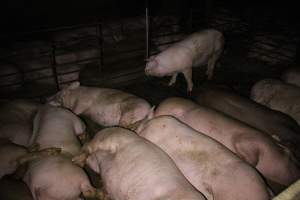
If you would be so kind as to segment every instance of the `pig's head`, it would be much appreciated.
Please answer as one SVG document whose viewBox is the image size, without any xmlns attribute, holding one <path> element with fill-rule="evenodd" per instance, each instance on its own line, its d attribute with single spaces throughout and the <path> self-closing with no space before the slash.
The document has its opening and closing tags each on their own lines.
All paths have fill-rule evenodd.
<svg viewBox="0 0 300 200">
<path fill-rule="evenodd" d="M 250 96 L 252 100 L 256 101 L 257 102 L 266 106 L 269 105 L 270 100 L 272 99 L 274 95 L 276 95 L 278 87 L 280 87 L 280 83 L 282 83 L 278 80 L 272 79 L 265 79 L 263 80 L 258 82 L 252 87 Z"/>
<path fill-rule="evenodd" d="M 72 91 L 73 90 L 77 89 L 80 85 L 80 82 L 76 81 L 65 87 L 54 95 L 50 97 L 46 100 L 48 104 L 55 106 L 64 106 L 64 101 L 66 98 Z"/>
<path fill-rule="evenodd" d="M 159 67 L 159 62 L 157 58 L 153 56 L 151 56 L 148 61 L 145 68 L 145 75 L 150 76 L 148 75 L 153 76 L 162 76 L 162 74 L 161 74 L 159 69 L 160 65 Z"/>
</svg>

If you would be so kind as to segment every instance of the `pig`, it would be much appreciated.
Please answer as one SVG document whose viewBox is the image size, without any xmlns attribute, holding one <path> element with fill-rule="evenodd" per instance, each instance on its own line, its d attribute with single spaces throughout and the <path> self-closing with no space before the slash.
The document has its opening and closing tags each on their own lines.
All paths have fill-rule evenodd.
<svg viewBox="0 0 300 200">
<path fill-rule="evenodd" d="M 66 107 L 71 110 L 78 115 L 82 114 L 84 116 L 88 117 L 100 125 L 105 126 L 117 126 L 128 127 L 141 120 L 145 118 L 151 109 L 150 105 L 147 101 L 132 94 L 127 93 L 119 90 L 107 88 L 101 88 L 81 86 L 79 82 L 74 82 L 67 87 L 63 89 L 53 96 L 48 99 L 49 104 Z"/>
<path fill-rule="evenodd" d="M 254 85 L 251 89 L 251 99 L 261 104 L 270 108 L 287 114 L 292 117 L 296 120 L 299 125 L 300 123 L 300 88 L 296 86 L 289 84 L 283 83 L 282 81 L 275 79 L 264 79 L 254 84 Z"/>
<path fill-rule="evenodd" d="M 32 194 L 34 200 L 78 200 L 82 192 L 84 197 L 90 198 L 94 197 L 95 198 L 101 199 L 102 193 L 91 185 L 87 175 L 86 174 L 83 169 L 72 163 L 71 159 L 67 156 L 62 154 L 60 155 L 52 155 L 30 162 L 28 169 L 26 173 L 23 178 L 24 182 L 28 185 Z"/>
<path fill-rule="evenodd" d="M 193 95 L 196 102 L 200 104 L 224 113 L 261 131 L 272 136 L 279 143 L 287 147 L 299 158 L 300 154 L 299 143 L 300 145 L 300 128 L 295 120 L 291 117 L 285 114 L 268 108 L 262 105 L 257 103 L 246 97 L 240 95 L 230 90 L 220 86 L 211 84 L 203 85 L 196 90 Z"/>
<path fill-rule="evenodd" d="M 37 111 L 40 104 L 34 102 L 29 100 L 18 99 L 1 105 L 0 108 L 0 138 L 5 138 L 16 144 L 22 145 L 27 147 L 31 145 L 30 142 L 30 138 L 32 135 L 32 128 L 33 120 L 34 116 Z"/>
<path fill-rule="evenodd" d="M 22 166 L 25 163 L 38 158 L 49 155 L 55 155 L 61 152 L 61 150 L 57 148 L 48 148 L 41 151 L 35 151 L 29 152 L 29 151 L 26 147 L 16 144 L 15 144 L 10 141 L 6 139 L 0 139 L 0 160 L 1 158 L 0 167 L 0 178 L 1 178 L 5 175 L 13 174 L 14 173 L 15 178 L 18 178 L 23 175 L 23 171 L 27 169 Z"/>
<path fill-rule="evenodd" d="M 139 126 L 137 130 L 138 134 L 157 145 L 169 155 L 191 184 L 197 189 L 203 193 L 208 200 L 244 200 L 249 199 L 262 200 L 266 200 L 270 198 L 264 181 L 254 168 L 248 165 L 223 145 L 202 133 L 196 131 L 190 127 L 171 116 L 160 116 L 152 119 Z"/>
<path fill-rule="evenodd" d="M 205 197 L 190 184 L 177 167 L 171 158 L 161 149 L 149 141 L 137 135 L 132 131 L 119 127 L 110 127 L 97 132 L 93 139 L 83 147 L 81 154 L 73 158 L 74 162 L 81 165 L 85 163 L 92 168 L 95 172 L 100 174 L 103 179 L 104 186 L 110 198 L 116 200 L 130 199 L 139 200 L 170 199 L 177 200 L 182 199 L 201 200 L 205 200 Z"/>
<path fill-rule="evenodd" d="M 72 156 L 78 154 L 81 148 L 79 138 L 85 138 L 81 136 L 85 134 L 86 126 L 80 118 L 70 111 L 64 108 L 45 104 L 39 109 L 34 119 L 34 127 L 33 133 L 31 139 L 31 143 L 37 145 L 39 149 L 51 148 L 52 147 L 61 148 L 64 153 L 70 154 Z"/>
<path fill-rule="evenodd" d="M 189 100 L 174 97 L 165 100 L 161 102 L 153 114 L 155 117 L 163 115 L 171 115 L 193 128 L 197 131 L 205 134 L 221 143 L 235 153 L 241 158 L 259 171 L 266 179 L 268 183 L 275 192 L 282 190 L 285 187 L 289 185 L 300 177 L 300 173 L 299 164 L 290 152 L 285 148 L 276 144 L 275 140 L 271 137 L 237 120 L 217 111 L 197 104 Z M 276 165 L 272 164 L 276 161 Z"/>
<path fill-rule="evenodd" d="M 281 80 L 286 83 L 287 83 L 300 87 L 300 69 L 296 68 L 289 68 L 283 72 L 281 76 Z"/>
<path fill-rule="evenodd" d="M 184 76 L 187 83 L 187 91 L 191 92 L 193 87 L 192 74 L 192 67 L 198 67 L 206 64 L 208 65 L 206 73 L 208 79 L 212 79 L 213 73 L 216 63 L 223 52 L 225 40 L 223 34 L 217 30 L 211 29 L 208 29 L 193 33 L 183 40 L 172 45 L 171 45 L 166 49 L 155 56 L 151 56 L 146 65 L 145 70 L 145 74 L 148 75 L 161 77 L 166 76 L 172 76 L 168 86 L 175 85 L 177 74 L 182 72 Z"/>
<path fill-rule="evenodd" d="M 1 178 L 5 175 L 11 174 L 15 172 L 19 165 L 18 160 L 21 156 L 23 156 L 28 153 L 27 149 L 23 146 L 16 144 L 13 143 L 8 140 L 4 139 L 0 139 L 0 160 L 1 158 L 0 167 L 0 178 Z"/>
</svg>

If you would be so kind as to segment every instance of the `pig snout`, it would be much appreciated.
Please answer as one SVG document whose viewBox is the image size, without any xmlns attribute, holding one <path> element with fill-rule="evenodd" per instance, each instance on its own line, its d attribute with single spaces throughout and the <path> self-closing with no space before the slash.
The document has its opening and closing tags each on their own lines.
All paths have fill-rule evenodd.
<svg viewBox="0 0 300 200">
<path fill-rule="evenodd" d="M 158 61 L 153 58 L 150 58 L 146 65 L 145 70 L 145 75 L 149 76 L 150 75 L 155 75 L 157 72 Z"/>
</svg>

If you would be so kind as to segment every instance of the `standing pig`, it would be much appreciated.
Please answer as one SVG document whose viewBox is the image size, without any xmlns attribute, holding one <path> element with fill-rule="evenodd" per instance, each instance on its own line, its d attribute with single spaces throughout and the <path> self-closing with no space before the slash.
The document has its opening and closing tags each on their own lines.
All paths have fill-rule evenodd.
<svg viewBox="0 0 300 200">
<path fill-rule="evenodd" d="M 197 200 L 205 200 L 205 197 L 191 185 L 179 170 L 171 158 L 162 150 L 152 143 L 140 137 L 130 130 L 118 127 L 104 129 L 96 134 L 92 140 L 84 146 L 82 154 L 72 159 L 75 162 L 81 164 L 85 162 L 96 172 L 100 174 L 103 179 L 106 190 L 109 196 L 115 200 L 122 200 L 126 199 L 143 200 L 169 199 L 178 200 L 184 199 Z"/>
<path fill-rule="evenodd" d="M 204 194 L 207 200 L 268 200 L 269 197 L 265 183 L 256 170 L 237 157 L 237 156 L 220 143 L 209 137 L 195 130 L 179 121 L 175 118 L 170 116 L 160 116 L 141 124 L 137 131 L 139 135 L 149 140 L 161 148 L 173 159 L 175 163 L 192 185 Z"/>
<path fill-rule="evenodd" d="M 154 114 L 156 116 L 167 115 L 171 115 L 195 129 L 220 142 L 241 158 L 257 169 L 262 174 L 263 174 L 272 188 L 277 191 L 276 186 L 280 190 L 289 185 L 300 177 L 300 170 L 297 163 L 289 152 L 277 145 L 273 139 L 267 135 L 239 121 L 214 110 L 198 105 L 191 101 L 180 98 L 170 98 L 160 103 L 160 104 Z M 277 165 L 273 165 L 275 161 Z"/>
<path fill-rule="evenodd" d="M 27 147 L 32 144 L 30 144 L 30 138 L 32 134 L 32 128 L 33 120 L 34 116 L 37 111 L 40 104 L 27 100 L 23 100 L 15 100 L 11 102 L 6 103 L 0 106 L 0 138 L 4 138 L 9 140 L 16 144 L 22 145 Z"/>
<path fill-rule="evenodd" d="M 300 142 L 300 128 L 295 120 L 289 116 L 285 114 L 268 108 L 251 100 L 251 99 L 241 96 L 237 94 L 232 91 L 217 86 L 211 85 L 204 85 L 197 89 L 195 96 L 196 101 L 200 104 L 224 113 L 253 127 L 272 136 L 275 139 L 282 145 L 286 146 L 293 151 L 295 155 L 300 156 L 300 150 L 299 146 Z"/>
<path fill-rule="evenodd" d="M 77 166 L 72 163 L 71 159 L 63 155 L 56 155 L 54 156 L 48 156 L 34 161 L 29 164 L 29 167 L 23 179 L 30 189 L 33 196 L 34 200 L 78 200 L 82 192 L 84 197 L 90 198 L 92 197 L 101 199 L 101 193 L 92 186 L 84 170 Z"/>
<path fill-rule="evenodd" d="M 290 84 L 286 84 L 279 80 L 273 79 L 265 79 L 258 82 L 252 87 L 251 92 L 251 99 L 257 102 L 274 110 L 280 111 L 293 117 L 298 123 L 300 126 L 300 88 L 296 86 Z"/>
<path fill-rule="evenodd" d="M 192 74 L 192 67 L 198 67 L 206 64 L 208 65 L 206 73 L 208 80 L 212 78 L 214 69 L 217 61 L 219 58 L 223 50 L 225 41 L 224 37 L 222 33 L 216 30 L 212 29 L 207 29 L 194 33 L 183 40 L 172 45 L 165 50 L 158 54 L 150 58 L 146 65 L 145 72 L 146 75 L 156 76 L 160 77 L 165 76 L 172 76 L 169 85 L 175 85 L 177 74 L 182 72 L 187 82 L 187 91 L 191 92 L 193 87 Z"/>
<path fill-rule="evenodd" d="M 80 86 L 80 82 L 74 82 L 69 86 L 65 88 L 52 97 L 49 98 L 49 103 L 53 105 L 59 105 L 67 108 L 71 110 L 78 115 L 82 114 L 83 115 L 88 117 L 99 124 L 105 126 L 113 126 L 117 125 L 127 127 L 145 118 L 149 112 L 151 108 L 150 104 L 145 100 L 136 96 L 119 90 L 106 88 L 101 88 Z"/>
<path fill-rule="evenodd" d="M 282 76 L 281 74 L 281 80 L 282 78 L 283 82 L 295 85 L 296 86 L 300 87 L 300 69 L 296 68 L 290 68 L 283 72 Z"/>
<path fill-rule="evenodd" d="M 81 137 L 85 132 L 85 124 L 81 121 L 82 120 L 70 111 L 64 108 L 54 106 L 46 104 L 40 108 L 36 115 L 34 119 L 34 128 L 33 133 L 31 139 L 32 143 L 38 145 L 40 149 L 43 149 L 52 147 L 61 148 L 64 153 L 68 153 L 72 155 L 79 153 L 81 146 L 77 136 Z"/>
</svg>

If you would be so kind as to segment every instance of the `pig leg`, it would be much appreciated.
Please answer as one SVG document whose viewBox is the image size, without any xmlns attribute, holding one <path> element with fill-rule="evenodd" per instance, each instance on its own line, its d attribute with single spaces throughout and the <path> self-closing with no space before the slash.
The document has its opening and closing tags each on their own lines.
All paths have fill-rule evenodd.
<svg viewBox="0 0 300 200">
<path fill-rule="evenodd" d="M 177 76 L 178 73 L 174 73 L 176 74 L 173 74 L 171 79 L 168 85 L 169 86 L 171 86 L 175 84 Z"/>
<path fill-rule="evenodd" d="M 212 58 L 208 60 L 208 64 L 206 73 L 208 81 L 209 80 L 211 80 L 213 75 L 214 67 L 215 69 L 216 59 L 214 55 Z"/>
<path fill-rule="evenodd" d="M 208 60 L 208 64 L 206 73 L 208 80 L 211 80 L 217 61 L 219 58 L 222 52 L 223 51 L 218 51 L 214 53 L 212 57 Z"/>
<path fill-rule="evenodd" d="M 187 91 L 190 93 L 191 92 L 193 87 L 192 76 L 192 68 L 187 68 L 189 69 L 186 69 L 182 72 L 184 76 L 187 83 Z"/>
</svg>

